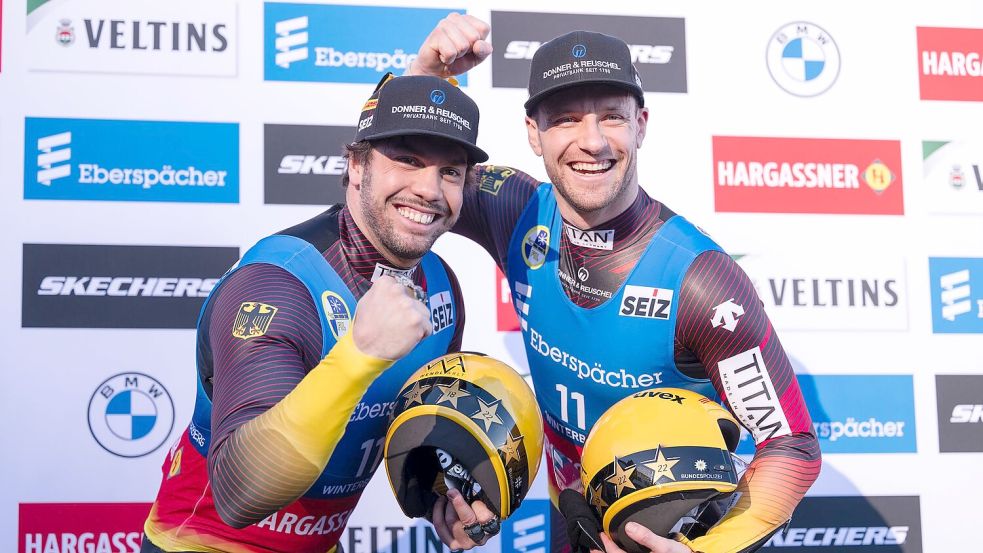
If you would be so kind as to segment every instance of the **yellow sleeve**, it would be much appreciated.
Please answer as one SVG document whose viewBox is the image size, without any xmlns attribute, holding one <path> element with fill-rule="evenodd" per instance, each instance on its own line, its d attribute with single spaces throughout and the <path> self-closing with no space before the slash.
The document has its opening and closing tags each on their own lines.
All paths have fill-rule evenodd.
<svg viewBox="0 0 983 553">
<path fill-rule="evenodd" d="M 308 373 L 298 386 L 266 413 L 254 420 L 259 427 L 279 433 L 295 446 L 296 451 L 312 464 L 323 469 L 335 447 L 345 431 L 350 416 L 371 383 L 395 361 L 373 357 L 360 352 L 349 332 L 339 340 L 324 359 Z"/>
<path fill-rule="evenodd" d="M 270 409 L 236 429 L 221 446 L 209 454 L 209 476 L 218 513 L 227 524 L 240 528 L 259 521 L 294 501 L 310 488 L 322 472 L 344 433 L 351 414 L 374 379 L 395 362 L 373 357 L 358 350 L 350 332 L 341 338 L 325 357 L 303 378 L 297 386 Z"/>
<path fill-rule="evenodd" d="M 737 503 L 720 522 L 708 531 L 706 535 L 692 540 L 680 540 L 696 552 L 707 553 L 741 553 L 754 550 L 776 530 L 790 518 L 796 506 L 819 475 L 821 463 L 818 445 L 814 436 L 793 434 L 772 441 L 771 447 L 759 449 L 740 482 L 737 490 L 741 495 Z M 769 454 L 763 454 L 766 449 L 770 449 Z M 783 447 L 777 453 L 777 446 Z"/>
</svg>

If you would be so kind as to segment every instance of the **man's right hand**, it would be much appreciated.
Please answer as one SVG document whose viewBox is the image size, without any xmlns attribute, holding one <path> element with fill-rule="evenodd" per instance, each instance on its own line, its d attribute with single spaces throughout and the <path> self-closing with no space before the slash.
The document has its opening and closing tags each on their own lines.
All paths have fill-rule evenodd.
<svg viewBox="0 0 983 553">
<path fill-rule="evenodd" d="M 389 276 L 384 276 L 375 281 L 358 303 L 352 331 L 355 344 L 361 352 L 381 359 L 398 360 L 414 348 L 420 341 L 432 333 L 432 326 L 429 312 L 425 304 L 414 297 L 413 291 Z"/>
<path fill-rule="evenodd" d="M 483 21 L 470 15 L 452 14 L 442 19 L 426 39 L 420 49 L 417 57 L 404 75 L 429 75 L 444 78 L 464 73 L 480 63 L 492 53 L 492 46 L 486 39 L 490 30 L 489 25 Z"/>
</svg>

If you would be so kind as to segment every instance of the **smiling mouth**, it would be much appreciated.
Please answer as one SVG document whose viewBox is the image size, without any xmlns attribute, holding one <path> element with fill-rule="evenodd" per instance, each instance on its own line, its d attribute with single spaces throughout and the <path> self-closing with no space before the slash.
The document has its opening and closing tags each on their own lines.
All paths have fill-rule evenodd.
<svg viewBox="0 0 983 553">
<path fill-rule="evenodd" d="M 432 213 L 425 213 L 406 206 L 401 206 L 397 208 L 397 212 L 402 216 L 407 219 L 421 224 L 428 225 L 432 223 L 436 217 L 436 215 Z"/>
<path fill-rule="evenodd" d="M 589 175 L 595 175 L 604 173 L 610 170 L 614 164 L 612 160 L 601 160 L 603 161 L 591 162 L 577 162 L 569 163 L 568 166 L 574 171 L 580 174 Z"/>
</svg>

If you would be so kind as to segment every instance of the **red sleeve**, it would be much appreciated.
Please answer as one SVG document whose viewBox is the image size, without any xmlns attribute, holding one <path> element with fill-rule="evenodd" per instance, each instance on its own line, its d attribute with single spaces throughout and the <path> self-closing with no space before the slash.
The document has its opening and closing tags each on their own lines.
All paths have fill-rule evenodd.
<svg viewBox="0 0 983 553">
<path fill-rule="evenodd" d="M 740 499 L 725 518 L 704 537 L 693 542 L 701 551 L 751 551 L 761 544 L 790 517 L 795 507 L 818 476 L 821 465 L 821 455 L 808 411 L 789 360 L 752 284 L 736 262 L 722 252 L 705 252 L 694 261 L 684 279 L 681 289 L 677 325 L 677 350 L 691 352 L 700 361 L 716 390 L 731 411 L 754 437 L 757 447 L 755 455 L 739 485 Z"/>
<path fill-rule="evenodd" d="M 237 466 L 245 463 L 271 473 L 283 472 L 282 462 L 270 450 L 229 439 L 238 428 L 269 410 L 291 391 L 319 361 L 322 339 L 319 317 L 309 292 L 297 279 L 283 269 L 258 263 L 240 269 L 225 281 L 210 306 L 205 323 L 211 348 L 213 369 L 212 402 L 212 439 L 208 458 L 210 479 L 216 491 L 235 489 L 235 493 L 214 493 L 216 505 L 230 524 L 243 526 L 256 518 L 250 507 L 263 502 L 260 497 L 268 494 L 255 486 L 253 481 L 242 478 Z M 275 307 L 276 311 L 263 334 L 246 339 L 234 337 L 233 330 L 243 302 L 260 303 Z M 223 498 L 228 503 L 218 505 Z"/>
<path fill-rule="evenodd" d="M 760 443 L 768 439 L 793 433 L 812 433 L 811 420 L 789 360 L 767 316 L 752 284 L 738 264 L 723 252 L 705 252 L 694 261 L 683 281 L 679 306 L 676 339 L 679 345 L 697 356 L 717 391 L 740 421 Z"/>
<path fill-rule="evenodd" d="M 465 192 L 463 209 L 459 220 L 452 231 L 473 240 L 485 249 L 493 258 L 498 266 L 504 269 L 508 256 L 508 245 L 518 220 L 539 184 L 538 180 L 527 174 L 509 167 L 486 165 L 478 165 L 476 172 L 477 185 L 468 187 Z"/>
</svg>

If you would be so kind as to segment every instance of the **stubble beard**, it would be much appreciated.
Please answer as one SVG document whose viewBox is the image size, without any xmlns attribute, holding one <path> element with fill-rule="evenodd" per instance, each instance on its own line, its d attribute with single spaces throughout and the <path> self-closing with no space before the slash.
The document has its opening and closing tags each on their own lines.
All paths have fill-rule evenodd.
<svg viewBox="0 0 983 553">
<path fill-rule="evenodd" d="M 362 229 L 364 234 L 367 230 L 375 235 L 384 249 L 401 260 L 416 262 L 429 252 L 436 239 L 450 228 L 447 216 L 441 216 L 437 224 L 437 230 L 428 237 L 406 235 L 395 230 L 386 214 L 388 203 L 386 199 L 380 199 L 374 202 L 370 172 L 365 170 L 361 183 L 360 203 L 362 214 L 369 229 Z M 446 209 L 438 209 L 442 214 L 446 213 Z M 396 217 L 402 217 L 397 212 Z"/>
<path fill-rule="evenodd" d="M 547 172 L 557 192 L 578 214 L 585 215 L 593 214 L 610 206 L 625 194 L 634 181 L 637 170 L 636 159 L 633 154 L 627 161 L 625 172 L 620 179 L 604 190 L 592 190 L 571 186 L 559 168 L 547 166 Z"/>
</svg>

